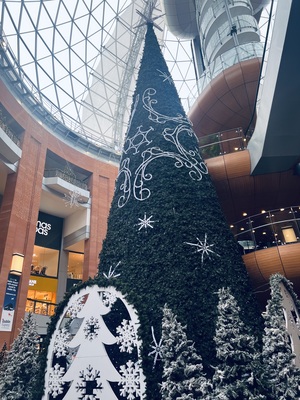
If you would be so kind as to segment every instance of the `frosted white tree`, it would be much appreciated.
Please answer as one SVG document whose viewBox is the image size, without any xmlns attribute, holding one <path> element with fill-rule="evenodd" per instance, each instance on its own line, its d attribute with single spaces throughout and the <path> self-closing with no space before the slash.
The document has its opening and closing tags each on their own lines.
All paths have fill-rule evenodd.
<svg viewBox="0 0 300 400">
<path fill-rule="evenodd" d="M 278 273 L 270 278 L 271 297 L 268 301 L 266 311 L 263 315 L 265 324 L 263 339 L 263 348 L 262 352 L 264 376 L 267 390 L 269 394 L 268 399 L 285 400 L 296 399 L 300 398 L 299 381 L 300 383 L 300 370 L 296 366 L 294 362 L 295 356 L 292 351 L 289 335 L 286 329 L 286 325 L 282 300 L 283 300 L 280 288 L 280 283 L 282 278 Z"/>
<path fill-rule="evenodd" d="M 71 297 L 56 325 L 48 350 L 47 365 L 45 377 L 45 391 L 43 399 L 70 400 L 78 399 L 83 400 L 105 399 L 114 400 L 135 400 L 143 398 L 145 387 L 144 377 L 140 362 L 140 353 L 137 332 L 139 322 L 135 310 L 126 302 L 121 293 L 112 287 L 105 288 L 94 285 L 80 290 Z"/>
<path fill-rule="evenodd" d="M 2 349 L 0 353 L 0 378 L 1 376 L 1 371 L 5 366 L 7 358 L 7 351 L 8 351 L 7 347 L 7 343 L 5 341 L 2 348 Z"/>
<path fill-rule="evenodd" d="M 249 334 L 243 322 L 240 317 L 240 309 L 235 299 L 228 288 L 221 288 L 218 292 L 219 301 L 218 304 L 218 315 L 216 325 L 216 330 L 214 339 L 216 346 L 216 356 L 219 363 L 215 368 L 215 372 L 213 377 L 214 391 L 214 400 L 247 399 L 252 400 L 266 398 L 260 392 L 260 386 L 258 381 L 256 372 L 259 367 L 259 355 L 255 348 L 255 340 L 253 336 Z"/>
<path fill-rule="evenodd" d="M 106 326 L 102 316 L 109 312 L 109 308 L 105 307 L 98 292 L 99 291 L 91 291 L 84 306 L 81 311 L 77 314 L 77 318 L 84 318 L 79 329 L 74 337 L 68 344 L 69 349 L 78 349 L 72 363 L 66 373 L 61 379 L 65 382 L 72 382 L 69 390 L 64 398 L 72 400 L 76 398 L 84 399 L 93 398 L 105 398 L 113 400 L 118 398 L 114 394 L 109 382 L 116 382 L 120 380 L 120 375 L 113 365 L 107 354 L 104 344 L 109 345 L 116 343 L 116 339 Z"/>
<path fill-rule="evenodd" d="M 212 387 L 211 383 L 205 376 L 203 372 L 202 360 L 201 356 L 197 354 L 193 343 L 187 339 L 185 329 L 177 319 L 177 318 L 166 304 L 163 310 L 162 329 L 162 337 L 161 354 L 163 365 L 163 380 L 161 386 L 161 395 L 163 400 L 169 400 L 178 399 L 176 400 L 199 399 L 207 400 L 211 399 L 210 394 Z"/>
<path fill-rule="evenodd" d="M 4 366 L 1 370 L 0 383 L 0 396 L 1 400 L 30 400 L 34 399 L 34 392 L 36 383 L 35 379 L 38 371 L 38 365 L 39 349 L 38 351 L 39 337 L 37 331 L 37 325 L 33 316 L 30 312 L 24 319 L 23 324 L 18 336 L 16 338 L 7 354 L 7 358 Z"/>
</svg>

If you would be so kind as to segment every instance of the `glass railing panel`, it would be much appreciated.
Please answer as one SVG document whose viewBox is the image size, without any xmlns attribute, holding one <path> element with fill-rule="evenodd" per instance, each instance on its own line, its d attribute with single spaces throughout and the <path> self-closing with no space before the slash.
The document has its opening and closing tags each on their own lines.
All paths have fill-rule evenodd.
<svg viewBox="0 0 300 400">
<path fill-rule="evenodd" d="M 238 222 L 233 225 L 233 233 L 238 243 L 243 245 L 244 241 L 253 241 L 253 246 L 249 246 L 246 242 L 244 245 L 248 252 L 251 251 L 269 248 L 269 247 L 285 245 L 300 242 L 300 210 L 298 206 L 268 211 L 262 211 L 262 213 L 248 217 Z"/>
<path fill-rule="evenodd" d="M 237 128 L 231 130 L 219 132 L 199 138 L 199 146 L 201 154 L 204 159 L 207 159 L 226 154 L 246 149 L 247 145 L 247 137 L 246 139 L 241 128 Z"/>
</svg>

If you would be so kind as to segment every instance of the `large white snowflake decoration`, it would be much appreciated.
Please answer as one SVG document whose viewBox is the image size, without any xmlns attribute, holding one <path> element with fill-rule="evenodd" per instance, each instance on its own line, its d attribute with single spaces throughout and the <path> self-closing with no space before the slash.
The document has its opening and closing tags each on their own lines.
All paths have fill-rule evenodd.
<svg viewBox="0 0 300 400">
<path fill-rule="evenodd" d="M 132 149 L 134 150 L 134 154 L 135 154 L 139 153 L 139 148 L 144 144 L 148 145 L 153 141 L 149 140 L 148 140 L 147 136 L 149 132 L 154 131 L 154 127 L 150 127 L 148 130 L 144 131 L 141 130 L 141 126 L 137 127 L 137 132 L 132 136 L 127 138 L 124 145 L 124 152 L 126 155 L 128 151 Z"/>
<path fill-rule="evenodd" d="M 211 254 L 216 255 L 214 256 L 220 257 L 220 255 L 219 255 L 210 248 L 214 246 L 214 244 L 210 244 L 210 246 L 207 242 L 207 235 L 205 232 L 205 237 L 204 241 L 202 241 L 198 238 L 195 239 L 197 239 L 197 243 L 193 243 L 185 242 L 185 244 L 196 247 L 196 248 L 195 252 L 200 253 L 201 253 L 201 262 L 203 265 L 204 258 L 206 255 L 209 259 Z"/>
<path fill-rule="evenodd" d="M 100 328 L 99 321 L 96 317 L 95 319 L 92 315 L 92 317 L 88 319 L 85 323 L 84 329 L 83 329 L 85 333 L 85 337 L 89 340 L 93 340 L 98 336 L 98 332 Z"/>
<path fill-rule="evenodd" d="M 105 291 L 101 292 L 102 301 L 105 306 L 110 308 L 115 302 L 117 299 L 116 295 L 113 293 L 109 291 Z"/>
<path fill-rule="evenodd" d="M 55 398 L 59 395 L 63 393 L 63 387 L 64 381 L 63 383 L 62 377 L 64 374 L 64 368 L 59 365 L 60 364 L 55 364 L 55 366 L 50 370 L 49 374 L 48 389 L 49 393 L 51 393 L 53 398 Z"/>
<path fill-rule="evenodd" d="M 160 74 L 159 76 L 163 78 L 163 82 L 167 81 L 168 82 L 170 83 L 168 84 L 172 84 L 173 82 L 173 80 L 170 74 L 169 75 L 165 72 L 163 72 L 157 69 L 157 70 Z"/>
<path fill-rule="evenodd" d="M 121 346 L 119 346 L 121 352 L 123 352 L 132 353 L 133 349 L 137 346 L 137 337 L 134 324 L 131 320 L 127 320 L 123 319 L 120 326 L 117 327 L 116 332 L 116 336 L 117 344 Z"/>
<path fill-rule="evenodd" d="M 84 370 L 80 371 L 79 378 L 82 380 L 76 384 L 76 390 L 81 393 L 77 399 L 86 400 L 101 399 L 100 395 L 102 391 L 103 386 L 100 380 L 100 372 L 96 370 L 93 372 L 93 368 L 90 364 L 86 369 L 86 373 Z"/>
<path fill-rule="evenodd" d="M 162 359 L 162 337 L 158 343 L 157 341 L 154 333 L 154 329 L 152 325 L 151 328 L 153 343 L 155 344 L 151 345 L 152 351 L 148 353 L 148 356 L 154 355 L 153 368 L 155 367 L 157 361 Z"/>
<path fill-rule="evenodd" d="M 103 271 L 103 275 L 106 279 L 110 280 L 108 279 L 119 277 L 121 274 L 120 273 L 116 274 L 116 272 L 115 272 L 117 268 L 120 264 L 121 262 L 119 261 L 115 267 L 112 266 L 111 265 L 107 274 L 104 272 Z"/>
<path fill-rule="evenodd" d="M 66 328 L 62 328 L 58 333 L 55 338 L 54 347 L 54 352 L 56 356 L 57 357 L 66 356 L 68 352 L 68 344 L 70 340 L 70 334 Z"/>
<path fill-rule="evenodd" d="M 120 368 L 121 380 L 119 384 L 123 387 L 120 390 L 120 394 L 128 400 L 134 400 L 141 395 L 140 382 L 140 377 L 141 371 L 140 366 L 138 362 L 134 363 L 130 359 L 126 364 L 121 366 Z"/>
<path fill-rule="evenodd" d="M 63 200 L 65 204 L 66 208 L 68 205 L 71 209 L 74 206 L 79 207 L 81 200 L 82 200 L 80 192 L 76 190 L 72 190 L 74 191 L 69 191 L 69 194 L 64 194 L 64 198 Z"/>
<path fill-rule="evenodd" d="M 144 217 L 142 218 L 138 218 L 140 222 L 137 224 L 139 227 L 139 231 L 144 228 L 145 229 L 147 230 L 147 228 L 153 228 L 153 223 L 158 222 L 152 220 L 153 216 L 152 215 L 149 217 L 146 216 L 146 213 L 144 213 Z"/>
<path fill-rule="evenodd" d="M 77 318 L 77 314 L 81 311 L 84 306 L 86 298 L 87 297 L 83 296 L 78 299 L 75 300 L 70 306 L 67 311 L 67 316 L 71 318 L 72 319 Z"/>
</svg>

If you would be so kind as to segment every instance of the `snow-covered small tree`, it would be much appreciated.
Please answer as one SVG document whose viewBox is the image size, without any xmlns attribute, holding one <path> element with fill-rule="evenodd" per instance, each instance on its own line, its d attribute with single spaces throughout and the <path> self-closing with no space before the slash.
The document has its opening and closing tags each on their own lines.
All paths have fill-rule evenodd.
<svg viewBox="0 0 300 400">
<path fill-rule="evenodd" d="M 193 343 L 187 339 L 185 329 L 170 309 L 165 305 L 163 310 L 162 329 L 162 340 L 161 355 L 163 363 L 163 381 L 161 387 L 161 395 L 163 400 L 171 400 L 175 399 L 179 400 L 196 399 L 210 399 L 209 394 L 212 389 L 212 385 L 203 372 L 202 360 L 201 356 L 197 354 Z"/>
<path fill-rule="evenodd" d="M 221 288 L 218 292 L 219 301 L 218 304 L 218 315 L 216 325 L 216 331 L 214 339 L 216 346 L 216 355 L 219 363 L 215 368 L 215 372 L 213 377 L 214 389 L 214 399 L 220 399 L 224 400 L 229 399 L 264 399 L 264 395 L 260 395 L 260 386 L 256 378 L 259 365 L 259 354 L 255 349 L 255 338 L 248 333 L 245 325 L 240 318 L 240 309 L 234 297 L 228 288 Z"/>
<path fill-rule="evenodd" d="M 282 278 L 278 273 L 270 278 L 270 282 L 271 296 L 267 304 L 266 311 L 263 315 L 265 324 L 263 339 L 262 360 L 263 358 L 264 381 L 269 394 L 268 399 L 285 400 L 300 398 L 299 382 L 300 384 L 300 370 L 296 366 L 294 362 L 295 356 L 292 351 L 290 339 L 289 335 L 286 329 L 286 324 L 283 306 L 283 299 L 280 288 L 280 283 Z"/>
<path fill-rule="evenodd" d="M 2 349 L 0 353 L 0 378 L 1 376 L 1 369 L 2 371 L 4 367 L 6 362 L 7 356 L 7 344 L 8 343 L 4 342 Z"/>
<path fill-rule="evenodd" d="M 34 392 L 36 383 L 36 378 L 38 370 L 38 363 L 39 351 L 38 347 L 39 341 L 39 337 L 37 331 L 37 325 L 33 316 L 30 312 L 24 319 L 23 324 L 18 336 L 16 338 L 7 354 L 7 359 L 5 364 L 5 368 L 1 371 L 0 390 L 0 396 L 1 400 L 30 400 L 34 399 Z"/>
</svg>

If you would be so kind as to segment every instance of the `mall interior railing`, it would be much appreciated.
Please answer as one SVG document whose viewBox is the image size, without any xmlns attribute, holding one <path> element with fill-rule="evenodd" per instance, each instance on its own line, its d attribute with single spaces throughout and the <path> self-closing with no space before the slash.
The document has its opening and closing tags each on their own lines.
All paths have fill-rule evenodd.
<svg viewBox="0 0 300 400">
<path fill-rule="evenodd" d="M 0 126 L 4 132 L 17 146 L 21 148 L 21 142 L 20 140 L 14 132 L 7 126 L 5 122 L 1 117 L 1 112 L 0 114 Z"/>
<path fill-rule="evenodd" d="M 237 128 L 228 130 L 212 134 L 199 138 L 199 144 L 200 152 L 203 158 L 207 159 L 222 155 L 239 151 L 246 149 L 250 137 L 244 135 L 242 128 Z"/>
<path fill-rule="evenodd" d="M 241 252 L 244 254 L 254 251 L 271 247 L 285 245 L 300 242 L 300 206 L 291 206 L 289 207 L 267 211 L 263 210 L 261 213 L 242 219 L 232 226 L 232 230 L 237 241 L 241 247 Z"/>
<path fill-rule="evenodd" d="M 69 183 L 73 184 L 73 185 L 85 190 L 88 190 L 88 187 L 86 183 L 80 180 L 79 180 L 71 175 L 66 173 L 66 171 L 58 169 L 46 169 L 44 172 L 44 177 L 48 178 L 51 177 L 58 177 Z"/>
</svg>

